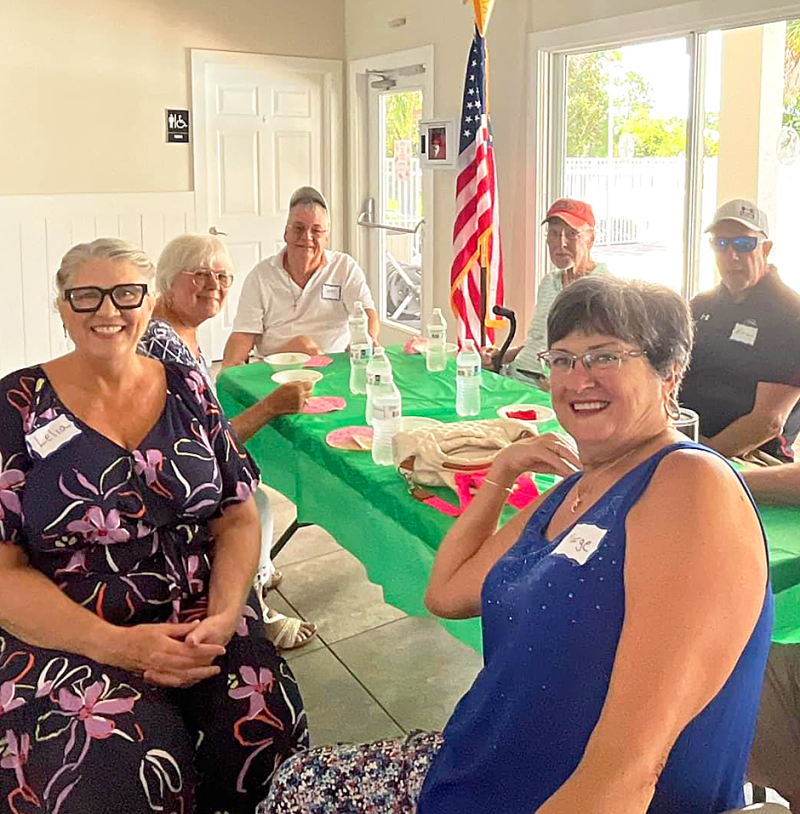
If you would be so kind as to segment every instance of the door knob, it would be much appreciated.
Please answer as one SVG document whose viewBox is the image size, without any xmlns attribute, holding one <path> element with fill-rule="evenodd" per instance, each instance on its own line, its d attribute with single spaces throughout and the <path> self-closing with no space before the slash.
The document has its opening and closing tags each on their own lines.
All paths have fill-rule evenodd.
<svg viewBox="0 0 800 814">
<path fill-rule="evenodd" d="M 208 231 L 209 231 L 209 234 L 216 236 L 227 236 L 227 233 L 224 231 L 218 230 L 215 226 L 211 226 Z"/>
</svg>

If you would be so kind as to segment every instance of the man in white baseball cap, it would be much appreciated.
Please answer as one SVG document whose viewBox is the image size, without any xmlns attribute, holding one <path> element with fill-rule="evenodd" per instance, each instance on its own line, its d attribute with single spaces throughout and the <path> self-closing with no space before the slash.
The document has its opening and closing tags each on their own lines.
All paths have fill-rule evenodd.
<svg viewBox="0 0 800 814">
<path fill-rule="evenodd" d="M 367 314 L 369 334 L 376 343 L 379 327 L 378 315 L 363 272 L 354 259 L 345 253 L 327 250 L 330 232 L 330 217 L 327 201 L 320 191 L 309 185 L 296 190 L 291 196 L 284 235 L 285 245 L 278 253 L 258 263 L 244 280 L 232 332 L 225 346 L 223 368 L 243 363 L 255 345 L 262 356 L 284 351 L 297 351 L 312 354 L 345 351 L 349 343 L 348 317 L 353 311 L 356 302 L 361 302 Z"/>
<path fill-rule="evenodd" d="M 800 429 L 800 295 L 784 284 L 768 259 L 772 246 L 767 215 L 751 201 L 737 199 L 721 204 L 708 228 L 721 280 L 718 286 L 693 298 L 691 305 L 695 320 L 696 336 L 690 367 L 681 390 L 681 404 L 699 413 L 701 434 L 708 445 L 729 457 L 753 454 L 766 462 L 794 461 L 792 447 Z"/>
</svg>

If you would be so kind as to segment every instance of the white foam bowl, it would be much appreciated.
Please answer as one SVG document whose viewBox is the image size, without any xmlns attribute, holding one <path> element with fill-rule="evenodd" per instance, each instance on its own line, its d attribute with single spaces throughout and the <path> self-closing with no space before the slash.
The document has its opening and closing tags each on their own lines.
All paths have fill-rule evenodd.
<svg viewBox="0 0 800 814">
<path fill-rule="evenodd" d="M 323 378 L 323 374 L 316 370 L 301 368 L 297 369 L 286 369 L 275 373 L 270 377 L 273 381 L 279 384 L 284 384 L 295 381 L 316 383 Z"/>
<path fill-rule="evenodd" d="M 272 366 L 275 370 L 279 371 L 291 369 L 302 368 L 311 358 L 308 354 L 287 352 L 273 354 L 266 356 L 264 360 Z"/>
<path fill-rule="evenodd" d="M 498 409 L 496 414 L 503 418 L 512 418 L 508 414 L 520 411 L 531 410 L 535 410 L 537 415 L 536 419 L 532 421 L 517 418 L 511 419 L 527 424 L 531 424 L 538 425 L 552 420 L 556 417 L 554 411 L 550 408 L 541 405 L 529 403 L 520 403 L 505 406 Z"/>
</svg>

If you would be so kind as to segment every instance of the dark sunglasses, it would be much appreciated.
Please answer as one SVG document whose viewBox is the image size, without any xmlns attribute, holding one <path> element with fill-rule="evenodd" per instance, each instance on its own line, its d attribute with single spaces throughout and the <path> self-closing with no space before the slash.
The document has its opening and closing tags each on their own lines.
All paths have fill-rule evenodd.
<svg viewBox="0 0 800 814">
<path fill-rule="evenodd" d="M 759 244 L 764 242 L 764 239 L 753 236 L 738 236 L 733 238 L 717 237 L 711 239 L 712 246 L 715 252 L 719 253 L 723 253 L 727 251 L 729 247 L 733 248 L 735 252 L 739 254 L 752 252 Z"/>
<path fill-rule="evenodd" d="M 98 311 L 106 296 L 110 297 L 113 304 L 119 311 L 140 308 L 149 289 L 146 283 L 136 284 L 119 284 L 109 288 L 103 288 L 95 286 L 85 286 L 72 288 L 64 290 L 64 298 L 70 305 L 73 311 L 79 313 L 92 313 Z"/>
</svg>

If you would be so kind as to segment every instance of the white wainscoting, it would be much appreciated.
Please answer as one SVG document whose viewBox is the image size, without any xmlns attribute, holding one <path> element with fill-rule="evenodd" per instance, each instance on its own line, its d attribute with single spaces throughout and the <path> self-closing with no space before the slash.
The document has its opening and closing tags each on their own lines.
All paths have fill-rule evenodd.
<svg viewBox="0 0 800 814">
<path fill-rule="evenodd" d="M 164 245 L 173 237 L 195 229 L 195 205 L 193 192 L 168 193 L 89 194 L 42 196 L 0 196 L 0 355 L 0 376 L 20 367 L 48 360 L 67 351 L 68 346 L 54 302 L 55 298 L 54 278 L 62 255 L 74 244 L 103 236 L 118 236 L 142 247 L 155 261 Z"/>
</svg>

